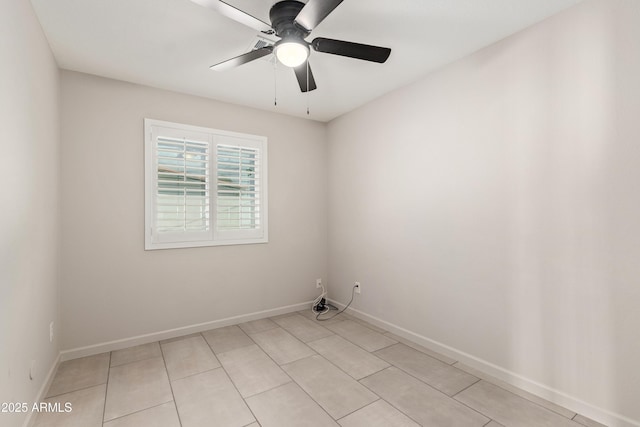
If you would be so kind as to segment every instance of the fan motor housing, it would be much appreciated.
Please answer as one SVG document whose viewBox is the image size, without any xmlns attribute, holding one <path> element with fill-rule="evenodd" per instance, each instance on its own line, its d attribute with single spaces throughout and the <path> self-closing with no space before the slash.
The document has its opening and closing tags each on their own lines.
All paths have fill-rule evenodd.
<svg viewBox="0 0 640 427">
<path fill-rule="evenodd" d="M 277 36 L 284 38 L 285 37 L 305 38 L 309 35 L 309 31 L 294 23 L 295 19 L 305 5 L 304 3 L 294 0 L 283 0 L 273 5 L 269 13 L 270 19 Z"/>
</svg>

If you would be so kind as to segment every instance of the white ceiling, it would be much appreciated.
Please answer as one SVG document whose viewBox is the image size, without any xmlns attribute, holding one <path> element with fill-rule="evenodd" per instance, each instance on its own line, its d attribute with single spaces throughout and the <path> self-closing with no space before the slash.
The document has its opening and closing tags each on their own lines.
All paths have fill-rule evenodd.
<svg viewBox="0 0 640 427">
<path fill-rule="evenodd" d="M 60 67 L 68 69 L 307 118 L 305 105 L 310 104 L 310 119 L 328 121 L 394 89 L 406 85 L 431 71 L 516 32 L 581 1 L 577 0 L 346 0 L 313 31 L 309 40 L 320 36 L 393 48 L 391 55 L 385 65 L 314 52 L 309 59 L 319 88 L 308 95 L 301 93 L 292 70 L 280 65 L 275 72 L 273 64 L 262 59 L 225 72 L 210 71 L 208 66 L 248 51 L 258 32 L 188 0 L 31 0 Z M 269 9 L 275 0 L 226 0 L 231 4 L 267 22 Z M 278 106 L 274 107 L 274 80 L 277 84 Z"/>
</svg>

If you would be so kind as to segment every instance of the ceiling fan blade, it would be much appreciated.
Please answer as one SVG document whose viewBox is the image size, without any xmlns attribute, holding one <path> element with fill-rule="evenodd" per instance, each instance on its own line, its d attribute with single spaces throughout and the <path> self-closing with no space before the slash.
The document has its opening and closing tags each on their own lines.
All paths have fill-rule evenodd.
<svg viewBox="0 0 640 427">
<path fill-rule="evenodd" d="M 369 61 L 380 63 L 384 63 L 388 58 L 392 49 L 380 47 L 356 43 L 338 40 L 323 38 L 315 38 L 311 44 L 314 50 L 319 52 L 333 54 Z"/>
<path fill-rule="evenodd" d="M 235 7 L 221 0 L 190 0 L 197 4 L 217 11 L 221 14 L 258 31 L 268 34 L 273 34 L 274 32 L 270 25 Z"/>
<path fill-rule="evenodd" d="M 304 6 L 295 19 L 295 23 L 301 26 L 310 32 L 332 12 L 343 0 L 309 0 L 307 4 Z"/>
<path fill-rule="evenodd" d="M 210 69 L 217 71 L 222 71 L 236 67 L 247 63 L 263 57 L 272 53 L 274 48 L 271 46 L 267 46 L 244 54 L 222 62 L 211 66 Z"/>
<path fill-rule="evenodd" d="M 313 74 L 310 67 L 311 66 L 307 67 L 308 61 L 304 61 L 306 62 L 301 65 L 294 68 L 295 74 L 302 92 L 313 91 L 317 88 Z M 308 71 L 308 81 L 307 79 L 307 69 Z M 307 88 L 307 81 L 309 86 Z"/>
</svg>

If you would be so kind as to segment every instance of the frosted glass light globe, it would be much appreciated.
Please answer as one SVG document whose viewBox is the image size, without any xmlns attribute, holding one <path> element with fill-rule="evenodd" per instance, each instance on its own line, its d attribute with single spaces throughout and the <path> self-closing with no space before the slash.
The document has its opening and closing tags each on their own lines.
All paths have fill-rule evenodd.
<svg viewBox="0 0 640 427">
<path fill-rule="evenodd" d="M 279 61 L 285 66 L 294 68 L 299 66 L 305 62 L 309 55 L 309 48 L 304 44 L 297 42 L 282 42 L 277 45 L 275 53 Z"/>
</svg>

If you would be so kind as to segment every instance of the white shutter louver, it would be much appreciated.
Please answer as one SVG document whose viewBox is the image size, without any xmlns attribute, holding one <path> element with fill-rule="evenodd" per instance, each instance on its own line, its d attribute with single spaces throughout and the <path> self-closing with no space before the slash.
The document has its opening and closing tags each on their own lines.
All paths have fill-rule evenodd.
<svg viewBox="0 0 640 427">
<path fill-rule="evenodd" d="M 217 231 L 232 230 L 250 230 L 259 229 L 261 225 L 260 216 L 260 195 L 261 187 L 260 170 L 261 166 L 260 152 L 255 148 L 217 144 Z"/>
<path fill-rule="evenodd" d="M 156 199 L 156 229 L 157 233 L 174 232 L 199 231 L 206 232 L 210 229 L 209 206 L 209 142 L 197 141 L 159 136 L 156 139 L 157 176 Z"/>
</svg>

